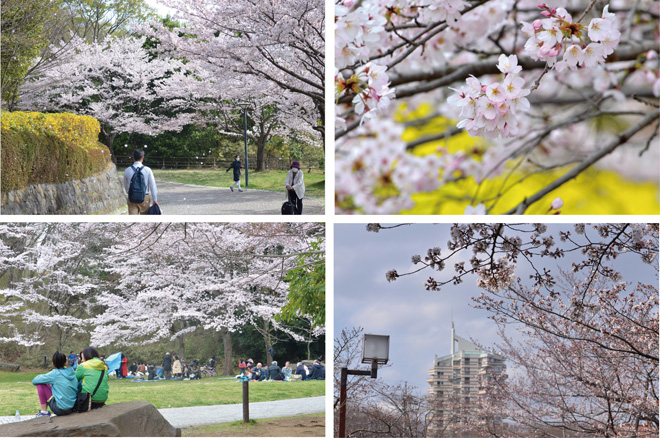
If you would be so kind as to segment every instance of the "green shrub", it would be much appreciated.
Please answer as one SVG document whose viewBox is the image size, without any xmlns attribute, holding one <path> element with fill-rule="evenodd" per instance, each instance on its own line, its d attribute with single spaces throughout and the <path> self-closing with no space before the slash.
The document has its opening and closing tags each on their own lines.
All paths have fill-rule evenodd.
<svg viewBox="0 0 660 438">
<path fill-rule="evenodd" d="M 33 112 L 2 113 L 0 130 L 2 147 L 1 156 L 2 171 L 0 185 L 2 193 L 40 183 L 56 183 L 85 178 L 105 169 L 111 160 L 110 151 L 97 140 L 100 129 L 99 122 L 90 116 L 80 116 L 68 113 L 48 114 Z"/>
</svg>

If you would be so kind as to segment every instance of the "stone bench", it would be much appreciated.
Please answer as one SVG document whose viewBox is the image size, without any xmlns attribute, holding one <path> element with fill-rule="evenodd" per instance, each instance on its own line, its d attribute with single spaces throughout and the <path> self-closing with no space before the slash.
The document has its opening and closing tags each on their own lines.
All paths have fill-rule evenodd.
<svg viewBox="0 0 660 438">
<path fill-rule="evenodd" d="M 106 405 L 102 408 L 85 413 L 74 413 L 66 416 L 56 417 L 40 417 L 30 420 L 0 425 L 0 436 L 12 436 L 16 437 L 31 436 L 70 437 L 130 436 L 139 437 L 181 437 L 181 429 L 174 428 L 151 403 L 139 401 Z"/>
</svg>

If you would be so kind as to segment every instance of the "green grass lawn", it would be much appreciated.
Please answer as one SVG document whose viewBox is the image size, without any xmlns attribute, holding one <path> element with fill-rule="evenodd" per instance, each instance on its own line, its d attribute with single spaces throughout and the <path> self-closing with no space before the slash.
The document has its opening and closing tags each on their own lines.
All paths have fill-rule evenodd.
<svg viewBox="0 0 660 438">
<path fill-rule="evenodd" d="M 242 403 L 242 384 L 233 380 L 227 380 L 207 377 L 200 380 L 186 381 L 133 382 L 129 379 L 118 380 L 111 376 L 108 404 L 131 401 L 148 401 L 158 408 L 212 405 Z M 40 408 L 35 386 L 30 383 L 38 372 L 0 372 L 0 416 L 14 415 L 17 409 L 24 415 L 34 414 Z M 299 382 L 258 382 L 250 383 L 250 402 L 256 402 L 320 396 L 325 395 L 325 381 L 301 381 Z"/>
<path fill-rule="evenodd" d="M 233 184 L 233 172 L 225 172 L 225 169 L 209 170 L 204 169 L 192 170 L 165 170 L 153 169 L 156 179 L 165 181 L 199 185 L 217 187 L 228 187 Z M 251 171 L 249 174 L 249 188 L 273 191 L 279 191 L 284 193 L 284 183 L 287 172 L 282 170 L 267 170 L 269 171 L 257 172 Z M 304 178 L 306 190 L 305 197 L 317 198 L 323 202 L 325 195 L 325 174 L 317 171 L 310 173 L 304 173 Z M 245 179 L 243 174 L 240 181 L 243 187 Z"/>
</svg>

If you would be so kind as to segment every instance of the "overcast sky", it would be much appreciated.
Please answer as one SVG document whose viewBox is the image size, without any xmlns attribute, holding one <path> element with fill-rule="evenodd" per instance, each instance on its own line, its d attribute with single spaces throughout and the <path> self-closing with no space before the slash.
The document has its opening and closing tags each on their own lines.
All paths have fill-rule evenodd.
<svg viewBox="0 0 660 438">
<path fill-rule="evenodd" d="M 472 308 L 470 297 L 482 292 L 475 285 L 476 277 L 468 277 L 460 286 L 448 286 L 439 292 L 427 292 L 422 285 L 433 272 L 427 271 L 388 283 L 384 273 L 394 268 L 400 273 L 414 269 L 410 257 L 416 253 L 424 257 L 428 248 L 438 246 L 445 251 L 450 225 L 417 224 L 377 233 L 367 232 L 365 224 L 335 224 L 335 263 L 334 322 L 335 338 L 344 327 L 362 326 L 365 333 L 390 335 L 390 360 L 393 365 L 379 373 L 379 377 L 391 383 L 407 381 L 417 386 L 425 393 L 428 387 L 426 380 L 435 355 L 442 356 L 450 353 L 451 325 L 452 313 L 457 335 L 487 346 L 499 342 L 496 326 L 486 311 Z M 656 282 L 651 269 L 639 270 L 640 259 L 620 258 L 620 268 L 635 279 Z M 570 258 L 559 262 L 549 261 L 548 267 L 556 269 L 558 263 L 563 267 L 570 267 Z M 520 265 L 516 273 L 525 278 L 527 269 Z M 557 227 L 573 229 L 572 225 L 549 226 L 550 230 Z M 452 269 L 447 268 L 444 274 L 448 275 Z"/>
</svg>

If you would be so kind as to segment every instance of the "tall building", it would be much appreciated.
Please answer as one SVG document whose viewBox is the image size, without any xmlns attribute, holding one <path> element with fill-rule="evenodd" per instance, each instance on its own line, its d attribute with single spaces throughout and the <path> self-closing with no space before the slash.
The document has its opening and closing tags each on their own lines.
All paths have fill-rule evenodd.
<svg viewBox="0 0 660 438">
<path fill-rule="evenodd" d="M 486 386 L 489 380 L 496 376 L 506 377 L 505 371 L 506 367 L 504 357 L 490 352 L 485 351 L 473 343 L 455 334 L 454 325 L 452 321 L 450 352 L 449 355 L 434 358 L 433 368 L 429 370 L 430 377 L 426 380 L 430 385 L 429 392 L 434 411 L 433 417 L 429 431 L 431 435 L 437 435 L 454 429 L 457 423 L 486 421 L 482 418 L 474 418 L 478 415 L 474 411 L 478 399 L 486 394 Z"/>
</svg>

